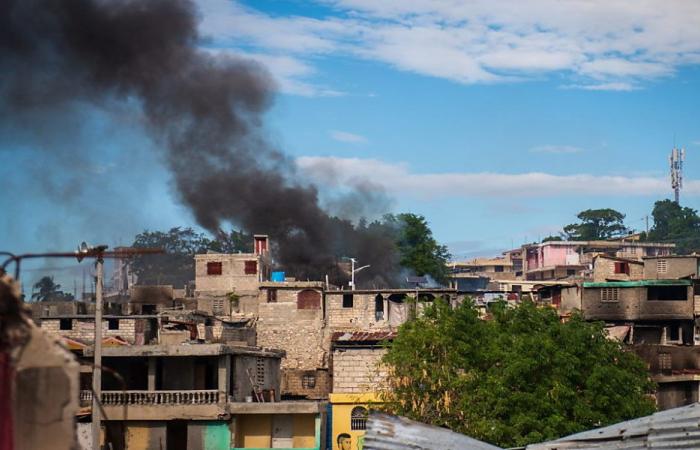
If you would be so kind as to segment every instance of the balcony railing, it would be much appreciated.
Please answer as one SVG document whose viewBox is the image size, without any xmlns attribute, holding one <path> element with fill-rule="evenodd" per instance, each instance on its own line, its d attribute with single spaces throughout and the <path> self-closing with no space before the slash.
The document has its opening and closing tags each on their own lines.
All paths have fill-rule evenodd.
<svg viewBox="0 0 700 450">
<path fill-rule="evenodd" d="M 81 390 L 79 399 L 80 401 L 80 406 L 82 407 L 91 406 L 92 404 L 93 395 L 91 390 Z"/>
<path fill-rule="evenodd" d="M 183 391 L 103 391 L 101 395 L 103 406 L 139 405 L 197 405 L 216 404 L 219 400 L 218 390 L 189 390 Z M 81 394 L 81 402 L 83 398 L 84 390 Z"/>
</svg>

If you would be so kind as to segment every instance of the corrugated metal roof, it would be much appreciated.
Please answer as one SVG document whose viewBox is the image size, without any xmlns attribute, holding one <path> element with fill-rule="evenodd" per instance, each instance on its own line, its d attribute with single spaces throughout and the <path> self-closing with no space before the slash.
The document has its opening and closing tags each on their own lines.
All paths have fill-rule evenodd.
<svg viewBox="0 0 700 450">
<path fill-rule="evenodd" d="M 700 404 L 696 403 L 691 405 L 659 412 L 652 415 L 568 436 L 554 441 L 526 446 L 526 450 L 548 450 L 581 449 L 602 450 L 625 449 L 700 449 Z"/>
<path fill-rule="evenodd" d="M 378 331 L 376 332 L 335 332 L 332 336 L 332 341 L 337 342 L 374 342 L 393 339 L 398 334 L 394 331 Z"/>
<path fill-rule="evenodd" d="M 670 280 L 649 280 L 627 281 L 597 282 L 583 282 L 583 288 L 594 288 L 617 287 L 635 287 L 658 286 L 676 286 L 680 285 L 689 286 L 692 284 L 692 280 L 680 279 L 674 279 Z"/>
<path fill-rule="evenodd" d="M 371 413 L 368 418 L 363 450 L 419 450 L 423 449 L 438 450 L 501 450 L 500 448 L 451 431 L 446 429 L 428 425 L 401 417 L 393 416 L 385 414 Z"/>
</svg>

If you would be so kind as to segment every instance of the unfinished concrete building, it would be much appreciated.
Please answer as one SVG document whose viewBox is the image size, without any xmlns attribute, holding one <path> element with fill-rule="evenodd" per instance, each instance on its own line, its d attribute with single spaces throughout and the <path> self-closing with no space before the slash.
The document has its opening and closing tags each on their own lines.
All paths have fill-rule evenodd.
<svg viewBox="0 0 700 450">
<path fill-rule="evenodd" d="M 109 368 L 104 377 L 101 398 L 106 418 L 103 424 L 103 439 L 114 449 L 165 449 L 250 448 L 321 448 L 321 429 L 323 417 L 323 405 L 317 402 L 280 402 L 280 359 L 284 356 L 284 352 L 223 344 L 181 344 L 173 345 L 120 346 L 103 349 L 103 366 Z M 86 406 L 90 400 L 90 391 L 83 391 L 81 398 Z M 88 348 L 84 355 L 89 359 L 91 352 Z M 117 372 L 118 378 L 108 374 Z"/>
</svg>

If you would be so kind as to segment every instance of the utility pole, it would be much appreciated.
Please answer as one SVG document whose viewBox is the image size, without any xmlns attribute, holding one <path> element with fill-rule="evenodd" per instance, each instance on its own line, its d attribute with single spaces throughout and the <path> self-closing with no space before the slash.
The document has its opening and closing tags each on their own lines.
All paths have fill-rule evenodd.
<svg viewBox="0 0 700 450">
<path fill-rule="evenodd" d="M 351 264 L 351 289 L 354 290 L 355 290 L 355 267 L 356 259 L 354 258 L 350 258 Z"/>
<path fill-rule="evenodd" d="M 646 233 L 648 236 L 649 230 L 649 214 L 645 215 Z"/>
<path fill-rule="evenodd" d="M 102 334 L 102 309 L 103 303 L 102 299 L 103 281 L 103 266 L 104 262 L 102 253 L 108 246 L 101 246 L 96 248 L 98 252 L 95 265 L 96 269 L 95 298 L 94 345 L 93 379 L 92 382 L 93 393 L 92 408 L 92 428 L 93 450 L 100 450 L 101 413 L 100 415 L 101 387 Z"/>
</svg>

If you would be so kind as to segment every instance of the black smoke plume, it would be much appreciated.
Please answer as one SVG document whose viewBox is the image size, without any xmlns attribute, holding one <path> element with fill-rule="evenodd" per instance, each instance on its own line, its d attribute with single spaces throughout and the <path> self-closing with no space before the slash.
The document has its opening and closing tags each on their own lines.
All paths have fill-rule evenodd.
<svg viewBox="0 0 700 450">
<path fill-rule="evenodd" d="M 346 276 L 338 271 L 339 256 L 353 256 L 372 267 L 363 276 L 368 284 L 386 284 L 396 272 L 395 248 L 389 231 L 382 226 L 353 226 L 350 222 L 332 217 L 320 206 L 318 188 L 299 180 L 294 163 L 283 153 L 271 146 L 264 133 L 263 116 L 272 103 L 274 87 L 269 74 L 257 63 L 203 50 L 197 28 L 197 10 L 190 1 L 180 0 L 1 0 L 0 29 L 0 119 L 29 112 L 38 120 L 55 121 L 78 101 L 102 107 L 118 102 L 136 105 L 142 115 L 145 129 L 162 148 L 180 200 L 191 209 L 199 224 L 214 233 L 227 221 L 249 232 L 269 234 L 278 245 L 276 256 L 281 267 L 299 278 L 318 278 L 328 273 L 339 283 Z"/>
</svg>

